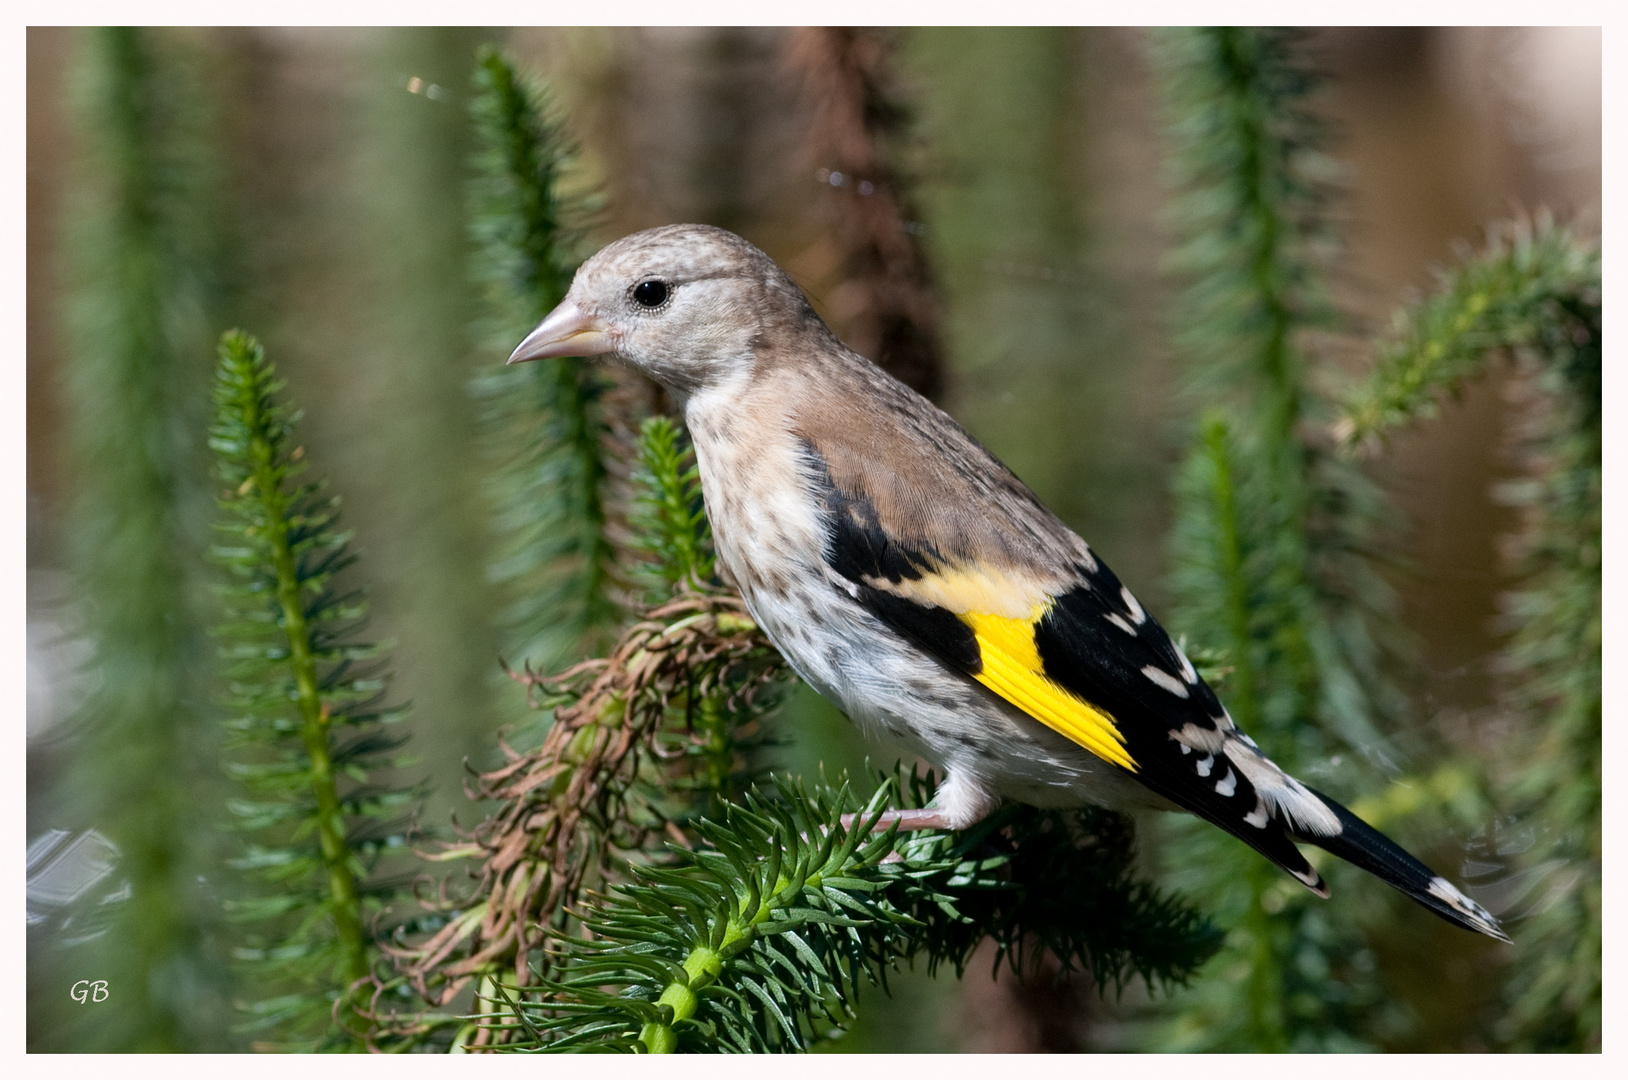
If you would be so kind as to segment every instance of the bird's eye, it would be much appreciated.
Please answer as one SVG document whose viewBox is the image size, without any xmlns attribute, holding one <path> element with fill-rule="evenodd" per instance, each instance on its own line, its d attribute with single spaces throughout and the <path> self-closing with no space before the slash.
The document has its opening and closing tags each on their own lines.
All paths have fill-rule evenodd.
<svg viewBox="0 0 1628 1080">
<path fill-rule="evenodd" d="M 635 301 L 643 307 L 654 309 L 661 306 L 668 298 L 670 294 L 669 286 L 665 282 L 658 280 L 646 280 L 635 286 L 632 294 Z"/>
</svg>

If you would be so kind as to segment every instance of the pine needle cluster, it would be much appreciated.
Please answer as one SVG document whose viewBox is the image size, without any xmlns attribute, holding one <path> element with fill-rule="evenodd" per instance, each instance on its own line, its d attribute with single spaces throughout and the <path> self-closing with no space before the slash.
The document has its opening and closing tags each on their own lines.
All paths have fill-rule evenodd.
<svg viewBox="0 0 1628 1080">
<path fill-rule="evenodd" d="M 900 840 L 894 832 L 870 830 L 886 803 L 886 786 L 845 829 L 841 820 L 844 792 L 809 795 L 783 782 L 773 802 L 748 796 L 742 805 L 726 806 L 720 823 L 697 822 L 696 829 L 706 846 L 669 868 L 643 870 L 588 916 L 585 937 L 562 942 L 567 959 L 560 977 L 544 985 L 550 996 L 522 1022 L 533 1046 L 549 1049 L 616 1049 L 666 1053 L 684 1050 L 759 1052 L 806 1049 L 846 1020 L 863 981 L 882 982 L 888 967 L 909 955 L 918 921 L 908 913 L 919 902 L 949 905 L 952 898 L 932 886 L 961 868 L 947 837 L 930 838 L 934 856 L 888 862 Z"/>
<path fill-rule="evenodd" d="M 930 970 L 948 962 L 959 974 L 986 935 L 998 940 L 997 961 L 1021 967 L 1025 950 L 1052 950 L 1069 970 L 1086 970 L 1100 987 L 1140 976 L 1154 986 L 1185 981 L 1218 944 L 1219 934 L 1191 910 L 1132 878 L 1129 833 L 1113 815 L 1047 813 L 1011 806 L 964 833 L 905 833 L 873 827 L 882 811 L 893 804 L 924 805 L 934 790 L 929 777 L 893 775 L 858 812 L 847 813 L 847 787 L 806 789 L 785 779 L 724 809 L 720 820 L 694 823 L 702 845 L 665 869 L 641 869 L 590 910 L 583 937 L 562 940 L 559 974 L 543 982 L 537 1003 L 501 1020 L 515 1049 L 658 1052 L 801 1052 L 838 1033 L 852 1020 L 864 985 L 886 989 L 889 972 L 921 960 Z"/>
<path fill-rule="evenodd" d="M 375 873 L 385 855 L 405 849 L 405 814 L 418 793 L 385 782 L 405 737 L 390 730 L 405 709 L 386 705 L 386 665 L 381 648 L 356 639 L 366 609 L 359 595 L 336 588 L 335 577 L 354 561 L 347 535 L 337 530 L 338 503 L 321 482 L 302 481 L 304 449 L 294 443 L 295 409 L 276 399 L 283 387 L 257 341 L 242 332 L 230 332 L 222 338 L 215 387 L 216 416 L 209 442 L 223 488 L 213 556 L 231 575 L 221 594 L 227 615 L 216 631 L 225 661 L 228 771 L 246 791 L 227 805 L 245 844 L 233 867 L 261 886 L 259 895 L 228 902 L 228 913 L 245 928 L 236 955 L 256 990 L 244 1028 L 265 1049 L 335 1049 L 357 1046 L 348 1029 L 360 1026 L 347 995 L 373 969 L 372 923 L 400 884 Z"/>
</svg>

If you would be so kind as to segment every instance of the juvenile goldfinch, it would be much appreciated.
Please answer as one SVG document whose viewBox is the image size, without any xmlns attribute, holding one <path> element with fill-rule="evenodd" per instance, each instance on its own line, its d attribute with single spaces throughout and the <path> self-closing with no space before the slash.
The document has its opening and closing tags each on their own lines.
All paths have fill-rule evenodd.
<svg viewBox="0 0 1628 1080">
<path fill-rule="evenodd" d="M 509 361 L 609 355 L 649 375 L 683 401 L 721 568 L 739 589 L 751 613 L 793 668 L 872 738 L 936 764 L 944 776 L 932 807 L 891 814 L 906 828 L 966 828 L 1007 798 L 1045 807 L 1095 805 L 1188 810 L 1243 840 L 1323 897 L 1328 889 L 1293 842 L 1309 841 L 1366 869 L 1454 924 L 1508 941 L 1491 914 L 1337 802 L 1282 772 L 1236 725 L 1180 649 L 1101 560 L 1008 470 L 949 416 L 837 340 L 788 276 L 757 247 L 708 225 L 673 225 L 624 237 L 582 264 L 565 299 L 515 350 Z"/>
</svg>

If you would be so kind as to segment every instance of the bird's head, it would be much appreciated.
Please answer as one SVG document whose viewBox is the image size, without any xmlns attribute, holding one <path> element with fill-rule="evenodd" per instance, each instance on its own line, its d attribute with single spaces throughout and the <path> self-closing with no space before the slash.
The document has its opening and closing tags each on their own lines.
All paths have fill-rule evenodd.
<svg viewBox="0 0 1628 1080">
<path fill-rule="evenodd" d="M 749 374 L 764 341 L 784 339 L 774 330 L 824 329 L 800 290 L 772 260 L 753 245 L 725 230 L 703 225 L 671 225 L 629 235 L 607 246 L 581 265 L 565 298 L 515 349 L 508 363 L 558 357 L 611 356 L 638 369 L 676 393 L 687 396 L 742 374 Z"/>
</svg>

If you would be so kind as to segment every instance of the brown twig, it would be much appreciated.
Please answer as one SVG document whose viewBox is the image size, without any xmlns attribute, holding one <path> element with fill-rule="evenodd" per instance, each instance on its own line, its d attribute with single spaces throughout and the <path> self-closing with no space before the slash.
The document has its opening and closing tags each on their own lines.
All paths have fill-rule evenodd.
<svg viewBox="0 0 1628 1080">
<path fill-rule="evenodd" d="M 658 859 L 662 840 L 691 843 L 673 814 L 688 807 L 672 795 L 701 751 L 692 724 L 699 702 L 712 698 L 730 717 L 750 716 L 762 691 L 784 668 L 736 594 L 692 584 L 674 598 L 649 610 L 624 632 L 609 656 L 584 661 L 550 677 L 526 668 L 510 675 L 524 685 L 533 707 L 553 707 L 554 719 L 539 747 L 523 754 L 499 739 L 505 764 L 473 778 L 470 797 L 500 801 L 501 807 L 456 848 L 484 859 L 472 895 L 455 907 L 444 886 L 438 898 L 420 901 L 452 918 L 426 941 L 385 947 L 401 975 L 428 1004 L 444 1008 L 473 978 L 503 975 L 523 987 L 549 965 L 548 938 L 575 923 L 572 913 L 588 890 L 622 875 L 630 861 Z M 400 1034 L 425 1030 L 420 1016 L 399 1019 Z M 470 1048 L 489 1044 L 494 1029 L 483 1024 Z"/>
</svg>

